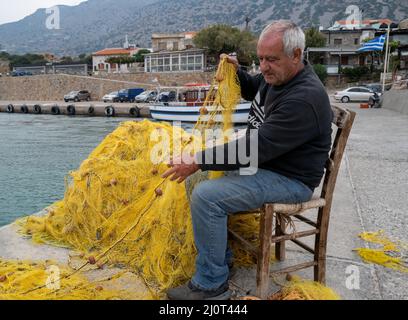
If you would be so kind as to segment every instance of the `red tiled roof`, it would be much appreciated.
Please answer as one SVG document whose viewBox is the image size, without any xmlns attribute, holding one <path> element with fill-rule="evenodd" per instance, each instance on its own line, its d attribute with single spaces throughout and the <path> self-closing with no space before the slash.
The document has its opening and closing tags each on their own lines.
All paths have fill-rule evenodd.
<svg viewBox="0 0 408 320">
<path fill-rule="evenodd" d="M 365 19 L 367 20 L 363 20 L 362 23 L 364 25 L 368 25 L 378 23 L 384 24 L 383 23 L 389 24 L 392 23 L 392 20 L 388 19 Z M 352 24 L 357 24 L 358 21 L 353 19 L 354 20 L 349 21 L 345 20 L 341 20 L 337 21 L 336 22 L 341 25 Z"/>
</svg>

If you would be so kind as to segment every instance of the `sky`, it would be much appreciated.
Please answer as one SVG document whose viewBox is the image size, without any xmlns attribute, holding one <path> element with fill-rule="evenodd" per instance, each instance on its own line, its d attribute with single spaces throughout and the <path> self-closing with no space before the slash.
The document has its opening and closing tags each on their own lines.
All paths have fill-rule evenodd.
<svg viewBox="0 0 408 320">
<path fill-rule="evenodd" d="M 56 5 L 76 5 L 87 0 L 0 0 L 0 25 L 5 23 L 17 21 L 23 19 L 24 17 L 33 13 L 40 8 L 47 8 L 52 7 Z"/>
</svg>

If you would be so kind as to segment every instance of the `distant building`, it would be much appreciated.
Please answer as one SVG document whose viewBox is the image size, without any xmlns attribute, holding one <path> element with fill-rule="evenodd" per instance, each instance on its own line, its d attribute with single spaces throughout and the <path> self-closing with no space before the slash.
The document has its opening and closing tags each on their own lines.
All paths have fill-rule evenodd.
<svg viewBox="0 0 408 320">
<path fill-rule="evenodd" d="M 204 71 L 206 66 L 205 53 L 203 49 L 188 49 L 181 51 L 166 51 L 150 53 L 145 55 L 145 72 L 197 72 Z"/>
<path fill-rule="evenodd" d="M 390 30 L 390 41 L 397 41 L 399 44 L 397 50 L 390 55 L 398 56 L 400 61 L 399 70 L 408 70 L 408 19 L 407 19 L 400 22 L 397 28 Z M 385 31 L 377 31 L 375 37 L 379 36 L 385 33 Z"/>
<path fill-rule="evenodd" d="M 339 73 L 340 68 L 351 68 L 359 66 L 369 65 L 380 66 L 380 61 L 374 58 L 368 53 L 362 54 L 358 52 L 364 40 L 374 38 L 379 31 L 385 32 L 388 25 L 393 23 L 388 19 L 368 19 L 366 20 L 354 20 L 348 21 L 344 20 L 336 21 L 333 26 L 326 29 L 321 29 L 320 31 L 326 39 L 326 46 L 318 48 L 307 48 L 306 53 L 308 57 L 313 55 L 315 61 L 317 60 L 320 64 L 325 65 L 328 73 L 334 75 Z"/>
<path fill-rule="evenodd" d="M 114 64 L 107 62 L 108 59 L 114 57 L 131 57 L 137 53 L 141 49 L 132 44 L 129 44 L 127 36 L 125 42 L 122 48 L 107 48 L 99 51 L 92 54 L 93 72 L 100 72 L 100 71 L 109 73 L 114 72 L 125 73 L 129 72 L 127 64 Z"/>
<path fill-rule="evenodd" d="M 10 71 L 9 66 L 9 61 L 1 60 L 0 61 L 0 73 L 2 74 L 6 74 Z"/>
<path fill-rule="evenodd" d="M 383 25 L 388 25 L 392 23 L 393 22 L 389 19 L 367 19 L 363 20 L 340 20 L 335 22 L 332 27 L 327 28 L 332 31 L 336 30 L 356 30 L 367 29 L 376 30 L 380 29 Z"/>
<path fill-rule="evenodd" d="M 196 32 L 183 32 L 185 33 L 169 34 L 152 34 L 152 44 L 153 52 L 145 55 L 145 72 L 151 73 L 158 72 L 201 72 L 205 70 L 206 66 L 206 59 L 205 50 L 194 48 L 193 39 Z"/>
<path fill-rule="evenodd" d="M 168 34 L 157 34 L 159 33 L 152 34 L 152 44 L 153 52 L 164 51 L 178 51 L 187 49 L 191 49 L 194 47 L 193 42 L 193 38 L 197 32 L 182 32 L 184 33 Z"/>
</svg>

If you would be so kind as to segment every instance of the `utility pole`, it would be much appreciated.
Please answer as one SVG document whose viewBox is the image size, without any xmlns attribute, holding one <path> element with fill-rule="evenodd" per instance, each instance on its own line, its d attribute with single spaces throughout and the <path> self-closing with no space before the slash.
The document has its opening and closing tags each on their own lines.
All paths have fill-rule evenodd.
<svg viewBox="0 0 408 320">
<path fill-rule="evenodd" d="M 386 47 L 384 63 L 383 81 L 382 87 L 382 91 L 384 94 L 385 88 L 385 83 L 387 68 L 389 56 L 388 53 L 389 41 L 390 27 L 391 23 L 390 25 L 389 23 L 387 31 L 386 43 Z"/>
<path fill-rule="evenodd" d="M 250 16 L 246 16 L 245 20 L 246 26 L 245 27 L 245 31 L 249 31 L 249 22 L 252 20 L 248 17 Z"/>
</svg>

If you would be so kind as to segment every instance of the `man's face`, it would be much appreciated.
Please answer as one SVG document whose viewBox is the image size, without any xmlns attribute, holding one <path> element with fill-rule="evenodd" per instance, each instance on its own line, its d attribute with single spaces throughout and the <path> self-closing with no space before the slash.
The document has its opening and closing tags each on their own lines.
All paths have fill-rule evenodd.
<svg viewBox="0 0 408 320">
<path fill-rule="evenodd" d="M 291 58 L 285 54 L 283 46 L 282 35 L 278 33 L 278 34 L 269 33 L 262 36 L 258 43 L 257 49 L 257 53 L 260 63 L 260 69 L 267 83 L 276 86 L 282 85 L 288 82 L 295 75 L 297 66 L 299 59 L 295 57 Z"/>
</svg>

